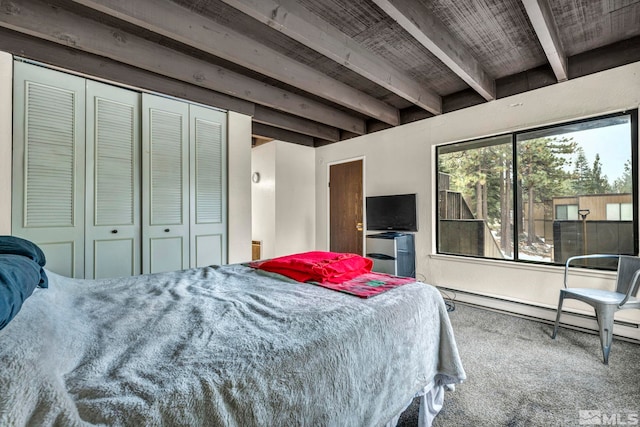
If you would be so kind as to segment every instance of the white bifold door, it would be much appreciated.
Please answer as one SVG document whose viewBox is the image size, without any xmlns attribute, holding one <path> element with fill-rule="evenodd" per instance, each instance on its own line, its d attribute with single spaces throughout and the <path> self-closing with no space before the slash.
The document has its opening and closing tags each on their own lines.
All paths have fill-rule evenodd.
<svg viewBox="0 0 640 427">
<path fill-rule="evenodd" d="M 196 267 L 227 263 L 227 175 L 227 113 L 218 111 L 191 104 L 190 109 L 190 124 L 189 128 L 190 142 L 190 180 L 189 217 L 190 267 Z"/>
<path fill-rule="evenodd" d="M 143 215 L 142 237 L 143 241 L 143 272 L 169 271 L 192 267 L 224 263 L 227 257 L 226 250 L 226 114 L 212 109 L 151 95 L 143 94 L 143 206 L 148 208 Z"/>
<path fill-rule="evenodd" d="M 13 151 L 12 218 L 12 234 L 34 241 L 42 248 L 47 259 L 46 268 L 68 277 L 84 277 L 84 240 L 85 162 L 85 80 L 74 76 L 18 62 L 14 64 Z"/>
<path fill-rule="evenodd" d="M 85 278 L 102 278 L 135 275 L 141 271 L 140 237 L 141 210 L 140 193 L 140 94 L 135 92 L 87 80 L 86 137 L 85 256 Z"/>
<path fill-rule="evenodd" d="M 143 214 L 143 272 L 153 272 L 180 270 L 189 266 L 189 108 L 188 104 L 159 97 L 145 94 L 143 98 L 143 205 L 148 207 Z"/>
<path fill-rule="evenodd" d="M 174 99 L 139 92 L 16 61 L 14 68 L 14 137 L 12 221 L 12 234 L 32 240 L 44 249 L 49 270 L 71 277 L 101 278 L 167 271 L 214 264 L 225 264 L 227 259 L 226 204 L 226 113 Z"/>
</svg>

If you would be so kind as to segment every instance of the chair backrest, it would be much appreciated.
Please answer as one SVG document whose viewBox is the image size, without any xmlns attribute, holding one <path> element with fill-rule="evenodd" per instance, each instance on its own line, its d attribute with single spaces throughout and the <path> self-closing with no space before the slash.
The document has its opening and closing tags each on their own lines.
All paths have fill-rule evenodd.
<svg viewBox="0 0 640 427">
<path fill-rule="evenodd" d="M 632 278 L 635 272 L 640 269 L 640 257 L 621 255 L 619 260 L 617 276 L 616 292 L 623 293 L 627 292 L 631 283 Z M 637 286 L 633 294 L 637 294 L 640 289 L 640 286 Z"/>
</svg>

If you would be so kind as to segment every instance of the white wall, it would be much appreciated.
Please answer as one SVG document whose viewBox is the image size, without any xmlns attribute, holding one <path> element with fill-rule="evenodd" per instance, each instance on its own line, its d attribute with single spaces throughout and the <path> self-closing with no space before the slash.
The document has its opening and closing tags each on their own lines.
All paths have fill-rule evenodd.
<svg viewBox="0 0 640 427">
<path fill-rule="evenodd" d="M 555 308 L 562 283 L 562 269 L 558 267 L 523 265 L 501 261 L 481 260 L 435 254 L 435 196 L 434 192 L 435 172 L 434 157 L 436 145 L 476 138 L 594 116 L 640 106 L 640 62 L 595 74 L 383 131 L 322 147 L 316 149 L 316 163 L 317 247 L 321 250 L 327 249 L 327 163 L 360 156 L 365 156 L 365 190 L 367 195 L 417 192 L 419 207 L 419 231 L 416 235 L 417 267 L 418 277 L 431 284 L 541 307 Z M 610 286 L 612 273 L 576 274 L 589 286 Z M 554 311 L 530 309 L 525 304 L 508 308 L 540 317 L 553 318 Z M 640 323 L 640 315 L 636 309 L 618 313 L 617 319 Z M 616 325 L 616 333 L 640 339 L 640 330 Z M 567 302 L 566 307 L 592 314 L 588 306 L 577 302 Z M 593 327 L 596 322 L 587 322 L 577 319 L 576 324 Z M 460 292 L 458 298 L 466 298 Z"/>
<path fill-rule="evenodd" d="M 11 228 L 11 195 L 12 169 L 11 165 L 12 157 L 12 55 L 4 52 L 0 52 L 0 235 L 10 234 Z"/>
<path fill-rule="evenodd" d="M 276 144 L 274 141 L 252 148 L 252 173 L 257 172 L 260 176 L 260 181 L 252 184 L 252 239 L 261 242 L 261 258 L 271 258 L 275 256 L 276 250 L 276 177 L 275 172 L 276 160 Z"/>
<path fill-rule="evenodd" d="M 307 251 L 315 249 L 315 174 L 314 170 L 315 153 L 313 148 L 280 141 L 272 141 L 252 149 L 252 171 L 260 173 L 260 182 L 252 184 L 253 212 L 252 216 L 253 240 L 260 240 L 262 244 L 262 258 L 266 258 Z"/>
<path fill-rule="evenodd" d="M 277 238 L 275 256 L 297 253 L 315 249 L 315 229 L 316 225 L 315 214 L 315 152 L 313 148 L 300 145 L 277 141 L 276 164 L 276 232 Z"/>
</svg>

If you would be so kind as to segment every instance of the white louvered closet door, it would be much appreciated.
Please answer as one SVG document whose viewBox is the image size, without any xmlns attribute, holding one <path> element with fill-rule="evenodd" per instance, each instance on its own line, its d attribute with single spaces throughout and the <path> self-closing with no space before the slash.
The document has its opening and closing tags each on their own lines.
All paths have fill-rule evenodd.
<svg viewBox="0 0 640 427">
<path fill-rule="evenodd" d="M 216 264 L 227 264 L 227 208 L 226 204 L 227 196 L 227 136 L 226 125 L 227 117 L 226 113 L 212 109 L 194 105 L 190 105 L 190 170 L 191 182 L 190 207 L 190 267 L 198 267 Z"/>
<path fill-rule="evenodd" d="M 85 278 L 101 278 L 129 276 L 141 273 L 140 187 L 140 93 L 89 80 L 87 80 L 86 136 L 86 215 Z"/>
<path fill-rule="evenodd" d="M 143 273 L 151 273 L 184 269 L 189 267 L 189 106 L 190 104 L 149 94 L 142 94 L 142 178 L 142 235 Z"/>
<path fill-rule="evenodd" d="M 68 277 L 84 278 L 84 183 L 85 151 L 84 146 L 85 82 L 82 78 L 20 62 L 14 62 L 14 128 L 13 153 L 12 234 L 34 241 L 44 250 L 49 270 Z"/>
</svg>

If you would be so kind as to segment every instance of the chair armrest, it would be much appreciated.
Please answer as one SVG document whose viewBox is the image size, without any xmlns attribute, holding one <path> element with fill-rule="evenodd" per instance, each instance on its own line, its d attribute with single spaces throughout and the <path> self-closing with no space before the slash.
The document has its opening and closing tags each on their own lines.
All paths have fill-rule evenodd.
<svg viewBox="0 0 640 427">
<path fill-rule="evenodd" d="M 565 263 L 564 280 L 564 285 L 565 289 L 568 288 L 567 284 L 568 276 L 568 272 L 571 262 L 582 259 L 594 259 L 611 258 L 615 258 L 619 259 L 621 255 L 615 254 L 592 254 L 590 255 L 584 255 L 569 257 Z"/>
<path fill-rule="evenodd" d="M 630 297 L 634 292 L 638 285 L 638 280 L 640 277 L 640 270 L 636 270 L 634 274 L 625 296 L 618 306 L 618 307 L 622 307 L 628 300 Z"/>
</svg>

